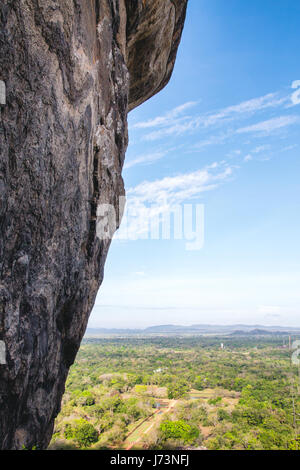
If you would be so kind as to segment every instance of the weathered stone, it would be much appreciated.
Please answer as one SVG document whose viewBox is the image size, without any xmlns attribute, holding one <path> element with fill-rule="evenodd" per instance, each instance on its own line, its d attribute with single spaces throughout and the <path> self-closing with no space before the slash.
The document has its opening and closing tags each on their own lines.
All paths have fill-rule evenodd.
<svg viewBox="0 0 300 470">
<path fill-rule="evenodd" d="M 58 413 L 68 371 L 76 356 L 103 274 L 103 269 L 110 241 L 99 239 L 96 234 L 97 208 L 100 203 L 113 204 L 118 212 L 118 200 L 124 189 L 121 173 L 127 144 L 127 112 L 160 90 L 170 78 L 183 26 L 187 0 L 8 0 L 0 2 L 0 79 L 6 86 L 6 104 L 1 104 L 0 139 L 0 338 L 5 344 L 6 364 L 0 364 L 0 449 L 15 449 L 47 446 L 52 434 L 54 419 Z"/>
</svg>

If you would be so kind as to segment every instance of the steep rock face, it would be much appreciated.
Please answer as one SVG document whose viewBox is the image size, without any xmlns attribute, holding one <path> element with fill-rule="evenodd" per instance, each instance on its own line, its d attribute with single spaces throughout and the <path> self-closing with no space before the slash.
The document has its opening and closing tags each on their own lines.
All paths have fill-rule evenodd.
<svg viewBox="0 0 300 470">
<path fill-rule="evenodd" d="M 107 237 L 99 237 L 97 208 L 102 204 L 113 204 L 120 219 L 119 197 L 125 193 L 121 174 L 127 143 L 127 112 L 160 90 L 170 79 L 183 26 L 187 0 L 7 0 L 0 3 L 0 79 L 6 84 L 6 104 L 0 107 L 0 340 L 5 347 L 6 363 L 0 365 L 0 449 L 15 449 L 47 446 L 51 437 L 54 420 L 58 412 L 68 371 L 76 356 L 103 274 L 103 269 L 110 241 Z"/>
</svg>

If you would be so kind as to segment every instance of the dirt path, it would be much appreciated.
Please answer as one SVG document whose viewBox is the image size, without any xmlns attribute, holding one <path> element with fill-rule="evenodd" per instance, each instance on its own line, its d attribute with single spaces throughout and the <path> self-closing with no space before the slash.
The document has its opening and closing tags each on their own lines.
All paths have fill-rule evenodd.
<svg viewBox="0 0 300 470">
<path fill-rule="evenodd" d="M 147 420 L 140 425 L 134 432 L 141 431 L 141 433 L 140 437 L 126 447 L 126 450 L 129 450 L 142 440 L 143 437 L 152 429 L 154 425 L 160 421 L 164 415 L 172 410 L 175 406 L 178 400 L 171 400 L 167 409 L 158 409 L 149 419 L 149 421 Z M 152 423 L 144 430 L 142 430 L 145 424 L 151 422 L 152 420 Z"/>
</svg>

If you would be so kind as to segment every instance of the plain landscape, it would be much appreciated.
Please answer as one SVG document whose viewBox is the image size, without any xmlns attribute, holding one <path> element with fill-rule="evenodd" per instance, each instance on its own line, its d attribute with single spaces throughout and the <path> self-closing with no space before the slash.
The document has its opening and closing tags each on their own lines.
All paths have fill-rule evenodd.
<svg viewBox="0 0 300 470">
<path fill-rule="evenodd" d="M 198 326 L 210 333 L 196 335 L 191 333 L 195 328 L 189 327 L 187 334 L 183 334 L 181 327 L 166 325 L 151 328 L 148 335 L 138 330 L 131 334 L 106 332 L 102 337 L 98 331 L 89 329 L 69 375 L 60 413 L 55 424 L 55 429 L 49 449 L 116 449 L 131 450 L 152 449 L 245 450 L 298 450 L 300 445 L 300 420 L 299 369 L 291 360 L 294 341 L 300 338 L 300 329 L 292 328 L 237 325 L 229 327 Z"/>
</svg>

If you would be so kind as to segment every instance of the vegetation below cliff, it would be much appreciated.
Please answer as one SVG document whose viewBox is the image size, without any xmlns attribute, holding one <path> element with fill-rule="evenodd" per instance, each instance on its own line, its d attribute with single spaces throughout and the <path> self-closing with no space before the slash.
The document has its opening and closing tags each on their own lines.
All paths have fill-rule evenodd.
<svg viewBox="0 0 300 470">
<path fill-rule="evenodd" d="M 299 383 L 297 367 L 291 365 L 290 351 L 283 344 L 283 339 L 277 336 L 236 338 L 203 336 L 174 338 L 169 337 L 141 338 L 88 339 L 82 346 L 68 379 L 61 412 L 57 419 L 50 449 L 86 448 L 95 449 L 150 449 L 195 448 L 221 450 L 258 450 L 299 449 L 299 430 L 297 426 L 300 409 L 300 398 L 296 392 Z"/>
</svg>

